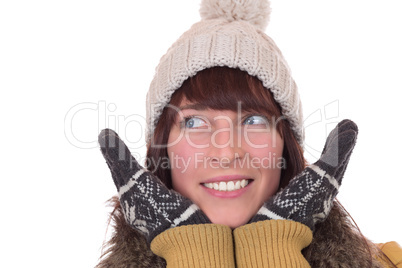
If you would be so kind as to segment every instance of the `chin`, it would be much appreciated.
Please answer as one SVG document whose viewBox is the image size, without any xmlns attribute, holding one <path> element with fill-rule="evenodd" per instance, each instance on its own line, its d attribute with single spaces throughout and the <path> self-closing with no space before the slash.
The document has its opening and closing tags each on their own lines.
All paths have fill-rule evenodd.
<svg viewBox="0 0 402 268">
<path fill-rule="evenodd" d="M 230 227 L 232 229 L 239 227 L 248 223 L 250 219 L 249 217 L 225 217 L 226 215 L 221 216 L 219 217 L 209 217 L 212 223 L 217 224 L 225 225 Z"/>
</svg>

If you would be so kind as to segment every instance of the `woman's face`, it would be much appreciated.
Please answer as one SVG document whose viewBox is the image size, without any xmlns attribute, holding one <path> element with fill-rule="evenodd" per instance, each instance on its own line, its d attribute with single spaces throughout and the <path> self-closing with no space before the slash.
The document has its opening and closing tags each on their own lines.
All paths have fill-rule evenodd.
<svg viewBox="0 0 402 268">
<path fill-rule="evenodd" d="M 261 114 L 249 113 L 244 111 L 214 110 L 192 104 L 184 100 L 181 104 L 174 123 L 171 129 L 168 141 L 168 152 L 171 168 L 173 189 L 197 204 L 213 223 L 227 225 L 233 228 L 246 224 L 256 213 L 265 201 L 269 199 L 277 190 L 279 185 L 282 163 L 283 142 L 273 123 L 276 119 L 267 118 Z"/>
</svg>

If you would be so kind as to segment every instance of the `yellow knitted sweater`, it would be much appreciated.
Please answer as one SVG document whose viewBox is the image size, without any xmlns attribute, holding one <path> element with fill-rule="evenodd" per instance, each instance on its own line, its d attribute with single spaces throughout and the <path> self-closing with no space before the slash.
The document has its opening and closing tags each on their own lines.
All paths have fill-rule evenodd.
<svg viewBox="0 0 402 268">
<path fill-rule="evenodd" d="M 277 220 L 271 220 L 244 225 L 232 231 L 228 226 L 214 224 L 192 225 L 174 228 L 168 230 L 155 237 L 151 244 L 152 251 L 166 260 L 168 268 L 175 267 L 189 267 L 198 268 L 211 267 L 231 268 L 235 267 L 235 262 L 237 267 L 309 267 L 300 250 L 309 245 L 312 239 L 312 232 L 307 226 L 293 221 Z"/>
</svg>

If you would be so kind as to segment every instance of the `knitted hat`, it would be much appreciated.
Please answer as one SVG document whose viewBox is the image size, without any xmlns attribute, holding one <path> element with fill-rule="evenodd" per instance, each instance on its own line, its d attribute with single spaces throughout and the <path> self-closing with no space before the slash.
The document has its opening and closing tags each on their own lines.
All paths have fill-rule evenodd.
<svg viewBox="0 0 402 268">
<path fill-rule="evenodd" d="M 230 68 L 237 68 L 262 81 L 263 86 L 271 91 L 274 98 L 282 108 L 282 113 L 288 120 L 298 142 L 303 148 L 304 135 L 302 109 L 296 84 L 292 78 L 290 70 L 278 47 L 264 32 L 269 20 L 270 8 L 268 0 L 202 0 L 200 11 L 202 20 L 196 23 L 175 42 L 161 59 L 147 95 L 147 132 L 146 136 L 148 145 L 163 109 L 169 102 L 173 93 L 180 87 L 186 79 L 195 75 L 201 70 L 218 66 L 226 66 Z"/>
</svg>

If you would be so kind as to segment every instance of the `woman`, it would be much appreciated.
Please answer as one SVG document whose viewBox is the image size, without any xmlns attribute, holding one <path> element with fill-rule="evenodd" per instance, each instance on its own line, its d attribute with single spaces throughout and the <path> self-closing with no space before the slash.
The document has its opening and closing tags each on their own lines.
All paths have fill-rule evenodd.
<svg viewBox="0 0 402 268">
<path fill-rule="evenodd" d="M 383 267 L 392 264 L 380 250 L 361 235 L 349 221 L 346 213 L 334 199 L 337 193 L 357 136 L 357 126 L 351 121 L 342 121 L 329 136 L 321 158 L 307 168 L 303 156 L 303 136 L 301 106 L 296 87 L 281 53 L 271 39 L 262 32 L 269 15 L 267 1 L 204 1 L 201 8 L 202 21 L 196 24 L 175 43 L 161 60 L 148 94 L 148 140 L 147 167 L 153 174 L 141 168 L 115 133 L 105 129 L 98 138 L 119 193 L 120 201 L 115 199 L 115 209 L 112 215 L 116 231 L 110 242 L 110 247 L 98 267 L 236 267 L 267 267 L 290 267 L 297 266 L 330 267 L 334 266 L 357 267 Z"/>
</svg>

